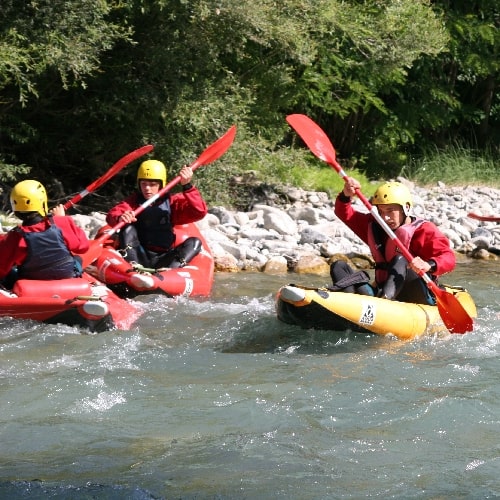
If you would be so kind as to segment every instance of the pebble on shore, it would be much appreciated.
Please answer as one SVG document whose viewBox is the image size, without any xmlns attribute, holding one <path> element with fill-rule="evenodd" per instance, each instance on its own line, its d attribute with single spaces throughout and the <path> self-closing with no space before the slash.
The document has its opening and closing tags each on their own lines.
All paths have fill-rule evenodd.
<svg viewBox="0 0 500 500">
<path fill-rule="evenodd" d="M 218 206 L 211 207 L 207 216 L 198 225 L 214 255 L 216 272 L 254 271 L 278 274 L 284 274 L 290 272 L 328 276 L 330 263 L 339 259 L 347 260 L 352 266 L 361 269 L 369 269 L 374 266 L 368 247 L 334 215 L 334 202 L 325 192 L 311 192 L 293 187 L 280 187 L 246 212 L 234 211 Z M 497 215 L 500 204 L 500 190 L 487 187 L 449 187 L 441 183 L 431 187 L 419 187 L 404 179 L 397 179 L 407 184 L 413 195 L 413 214 L 434 222 L 449 239 L 459 262 L 470 259 L 497 260 L 500 246 L 500 225 L 494 222 L 481 222 L 466 216 L 471 212 L 481 215 Z M 74 215 L 75 222 L 86 231 L 90 238 L 94 237 L 98 229 L 105 224 L 105 213 L 94 212 L 90 215 Z M 16 223 L 11 220 L 3 219 L 3 231 Z M 357 198 L 354 202 L 358 210 L 367 211 Z"/>
</svg>

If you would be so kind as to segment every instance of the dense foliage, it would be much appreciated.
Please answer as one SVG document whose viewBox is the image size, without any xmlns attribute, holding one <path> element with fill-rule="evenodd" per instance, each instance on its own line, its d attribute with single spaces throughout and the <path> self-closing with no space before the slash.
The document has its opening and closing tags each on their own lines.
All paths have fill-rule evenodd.
<svg viewBox="0 0 500 500">
<path fill-rule="evenodd" d="M 0 179 L 6 188 L 27 175 L 44 181 L 54 199 L 83 188 L 123 155 L 145 143 L 155 143 L 155 156 L 170 165 L 174 174 L 235 123 L 238 128 L 237 140 L 228 153 L 213 166 L 199 170 L 205 196 L 211 201 L 222 196 L 224 201 L 242 196 L 241 188 L 230 179 L 244 171 L 254 170 L 262 182 L 277 179 L 308 183 L 305 167 L 303 180 L 295 167 L 316 164 L 285 122 L 285 116 L 293 111 L 308 114 L 327 131 L 346 166 L 355 167 L 368 177 L 389 177 L 430 148 L 456 146 L 497 157 L 500 126 L 500 108 L 498 86 L 500 58 L 499 14 L 496 0 L 459 1 L 399 0 L 251 0 L 44 0 L 20 2 L 4 0 L 0 7 Z M 103 188 L 102 195 L 119 196 L 130 189 L 135 166 Z"/>
</svg>

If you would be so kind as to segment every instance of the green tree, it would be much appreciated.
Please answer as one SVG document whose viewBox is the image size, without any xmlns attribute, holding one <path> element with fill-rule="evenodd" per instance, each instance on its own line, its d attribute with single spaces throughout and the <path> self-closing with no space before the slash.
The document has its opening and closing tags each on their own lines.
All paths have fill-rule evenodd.
<svg viewBox="0 0 500 500">
<path fill-rule="evenodd" d="M 234 123 L 239 127 L 235 143 L 215 166 L 198 171 L 209 198 L 230 187 L 233 174 L 249 169 L 260 169 L 268 177 L 295 178 L 289 168 L 311 156 L 301 147 L 291 151 L 288 145 L 300 143 L 283 118 L 291 112 L 304 112 L 320 123 L 330 136 L 339 154 L 374 177 L 397 173 L 409 155 L 432 143 L 446 144 L 458 138 L 478 137 L 477 145 L 493 144 L 498 132 L 498 15 L 494 1 L 454 2 L 419 0 L 280 0 L 188 0 L 43 0 L 23 3 L 5 0 L 0 7 L 0 133 L 0 179 L 11 181 L 22 165 L 33 167 L 42 181 L 60 181 L 66 189 L 79 190 L 125 153 L 145 143 L 155 143 L 155 156 L 165 161 L 174 174 Z M 117 197 L 130 188 L 135 173 L 132 167 L 103 189 L 102 194 Z"/>
<path fill-rule="evenodd" d="M 444 117 L 437 127 L 430 127 L 432 134 L 440 144 L 448 144 L 452 141 L 459 141 L 473 147 L 490 147 L 498 149 L 500 118 L 500 108 L 498 84 L 500 75 L 500 12 L 498 1 L 488 0 L 451 2 L 447 0 L 434 2 L 435 8 L 442 11 L 450 37 L 447 51 L 431 61 L 426 61 L 428 70 L 426 84 L 435 87 L 437 96 L 428 104 L 433 106 L 434 114 Z M 422 79 L 414 78 L 419 85 L 424 85 Z"/>
<path fill-rule="evenodd" d="M 43 0 L 36 2 L 18 2 L 14 0 L 4 0 L 0 8 L 0 112 L 0 127 L 2 131 L 2 147 L 0 151 L 0 178 L 11 178 L 19 165 L 26 163 L 43 171 L 51 170 L 46 164 L 57 156 L 56 148 L 61 146 L 68 129 L 53 142 L 45 139 L 58 132 L 58 123 L 68 111 L 67 107 L 60 105 L 61 99 L 70 95 L 72 90 L 84 91 L 93 77 L 100 69 L 102 54 L 111 49 L 117 40 L 129 40 L 129 30 L 110 22 L 108 18 L 112 9 L 112 4 L 104 1 L 86 0 Z"/>
<path fill-rule="evenodd" d="M 499 12 L 495 1 L 464 2 L 435 1 L 433 7 L 443 21 L 449 40 L 438 54 L 422 54 L 410 67 L 404 84 L 390 88 L 382 94 L 390 112 L 380 117 L 374 127 L 368 127 L 376 136 L 383 137 L 389 135 L 398 139 L 394 142 L 372 142 L 365 154 L 372 160 L 368 170 L 373 174 L 389 175 L 395 173 L 412 157 L 434 148 L 444 149 L 457 146 L 474 149 L 479 148 L 488 153 L 498 154 L 499 120 L 499 95 L 498 91 L 499 69 Z"/>
<path fill-rule="evenodd" d="M 448 38 L 442 22 L 426 1 L 417 2 L 412 0 L 383 2 L 375 0 L 363 2 L 345 2 L 341 8 L 331 14 L 331 25 L 322 28 L 320 49 L 316 61 L 304 69 L 299 81 L 298 102 L 301 108 L 319 119 L 341 153 L 351 159 L 353 165 L 361 166 L 388 153 L 392 155 L 391 162 L 397 161 L 398 148 L 414 141 L 415 130 L 393 109 L 398 105 L 398 95 L 407 86 L 409 71 L 422 56 L 433 58 L 445 48 Z M 372 170 L 372 174 L 377 175 L 383 172 Z M 382 165 L 376 160 L 377 170 Z"/>
</svg>

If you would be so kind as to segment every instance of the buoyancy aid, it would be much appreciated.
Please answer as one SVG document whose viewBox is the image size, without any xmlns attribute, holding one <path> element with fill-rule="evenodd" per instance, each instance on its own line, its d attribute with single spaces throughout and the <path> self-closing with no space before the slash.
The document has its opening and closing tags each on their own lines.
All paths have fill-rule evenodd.
<svg viewBox="0 0 500 500">
<path fill-rule="evenodd" d="M 373 221 L 368 228 L 368 244 L 375 262 L 375 281 L 379 284 L 384 283 L 388 277 L 388 271 L 387 266 L 396 255 L 400 255 L 401 253 L 395 240 L 387 237 L 385 244 L 380 241 L 376 236 L 378 228 Z M 404 224 L 393 231 L 403 246 L 408 249 L 413 236 L 415 232 L 422 224 L 426 222 L 424 219 L 417 218 L 409 224 Z"/>
<path fill-rule="evenodd" d="M 171 248 L 175 241 L 175 234 L 171 222 L 171 206 L 168 198 L 163 198 L 159 204 L 154 204 L 148 207 L 138 215 L 137 220 L 134 224 L 136 228 L 139 240 L 144 248 L 156 251 L 165 251 Z"/>
<path fill-rule="evenodd" d="M 70 278 L 77 276 L 74 257 L 66 246 L 61 229 L 54 224 L 50 215 L 45 220 L 48 226 L 46 230 L 41 232 L 25 232 L 20 227 L 16 228 L 25 240 L 27 245 L 27 256 L 24 262 L 18 268 L 18 274 L 19 278 L 42 280 L 49 280 Z"/>
</svg>

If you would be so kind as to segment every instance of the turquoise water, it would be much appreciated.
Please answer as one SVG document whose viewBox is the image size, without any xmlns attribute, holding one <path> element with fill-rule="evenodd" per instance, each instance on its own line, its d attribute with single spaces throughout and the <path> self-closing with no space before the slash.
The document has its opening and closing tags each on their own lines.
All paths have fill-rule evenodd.
<svg viewBox="0 0 500 500">
<path fill-rule="evenodd" d="M 71 327 L 43 325 L 28 321 L 0 320 L 0 498 L 95 498 L 118 499 L 181 498 L 185 499 L 274 498 L 301 499 L 342 498 L 496 498 L 500 496 L 500 381 L 500 300 L 498 296 L 499 264 L 475 262 L 461 266 L 445 282 L 467 286 L 476 300 L 479 315 L 474 333 L 403 342 L 389 337 L 304 330 L 277 322 L 273 297 L 280 286 L 289 282 L 322 285 L 321 277 L 275 277 L 254 273 L 218 275 L 211 299 L 168 299 L 158 296 L 141 299 L 146 312 L 132 330 L 88 334 Z"/>
</svg>

